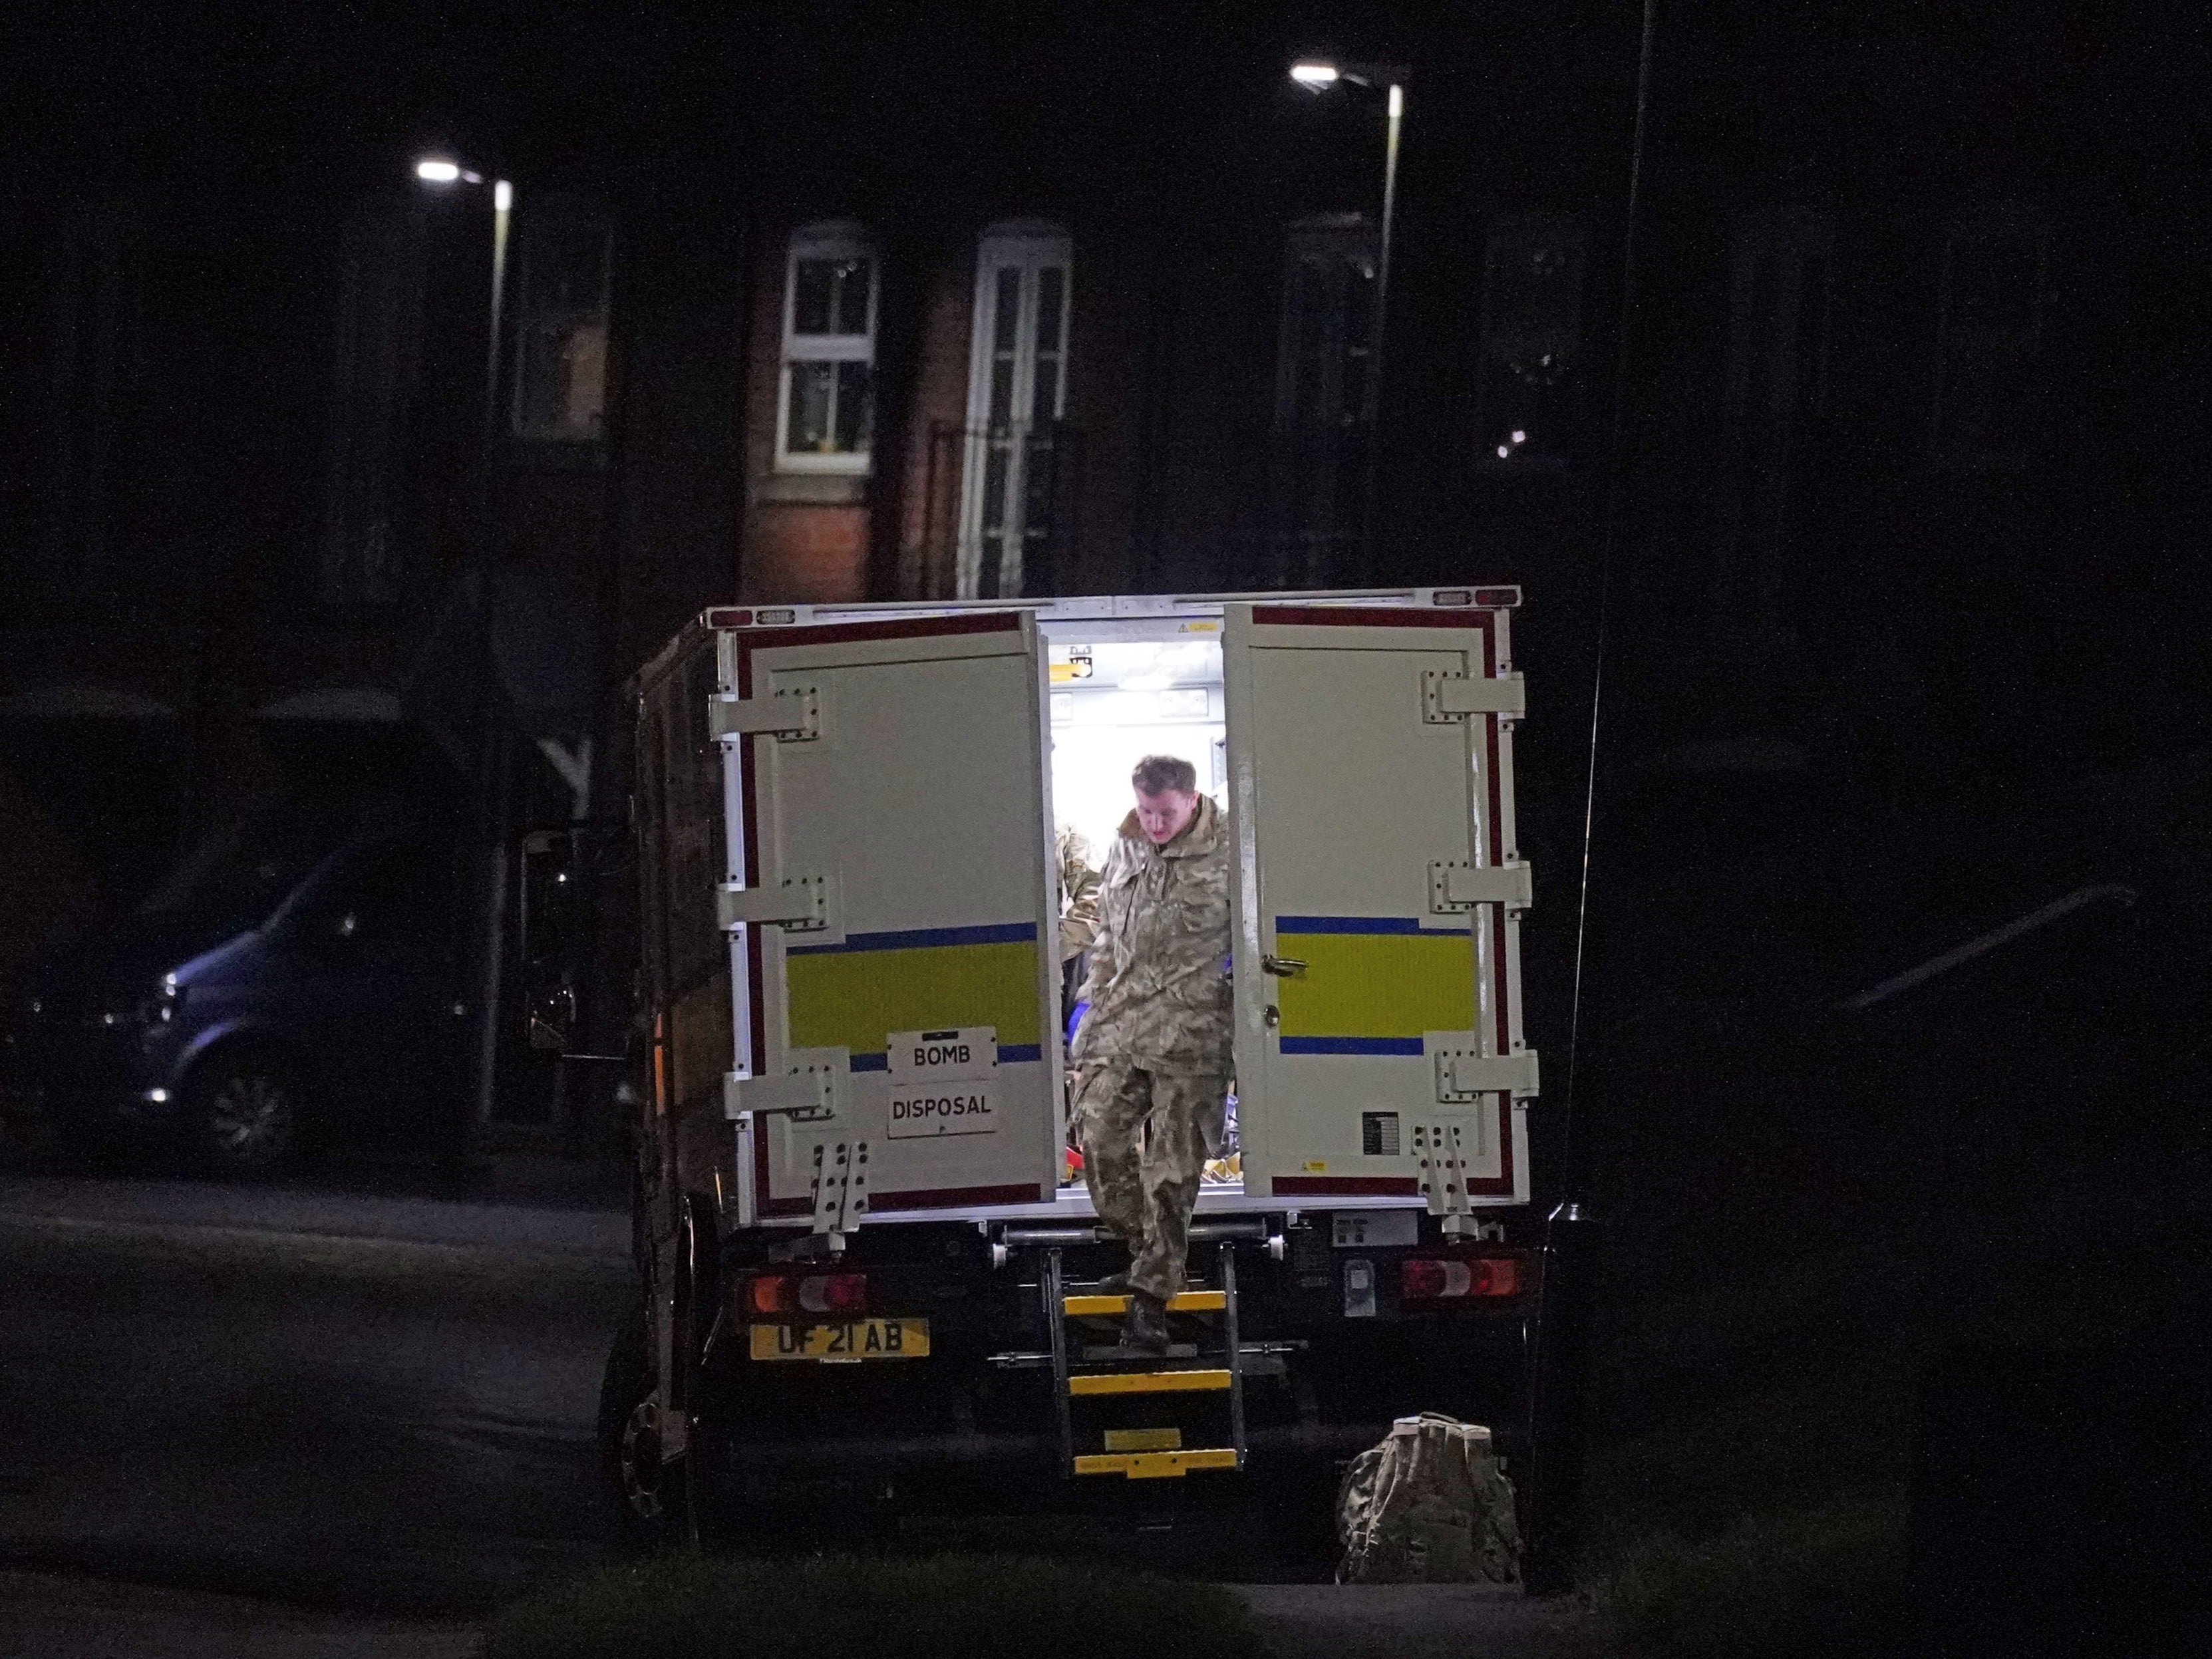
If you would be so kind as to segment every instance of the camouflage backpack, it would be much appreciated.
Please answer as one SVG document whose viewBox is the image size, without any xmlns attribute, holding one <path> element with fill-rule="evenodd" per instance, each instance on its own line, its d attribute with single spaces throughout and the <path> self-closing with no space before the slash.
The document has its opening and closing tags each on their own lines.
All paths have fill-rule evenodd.
<svg viewBox="0 0 2212 1659">
<path fill-rule="evenodd" d="M 1336 1575 L 1340 1583 L 1455 1582 L 1518 1583 L 1520 1540 L 1512 1488 L 1493 1449 L 1489 1429 L 1431 1413 L 1396 1419 L 1387 1440 L 1354 1461 L 1339 1492 L 1337 1525 L 1343 1556 Z"/>
</svg>

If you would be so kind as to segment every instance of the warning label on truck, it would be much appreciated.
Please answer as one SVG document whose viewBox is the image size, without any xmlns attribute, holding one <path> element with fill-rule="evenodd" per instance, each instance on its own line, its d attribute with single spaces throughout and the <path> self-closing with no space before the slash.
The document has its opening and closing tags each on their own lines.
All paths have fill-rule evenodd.
<svg viewBox="0 0 2212 1659">
<path fill-rule="evenodd" d="M 894 1085 L 889 1099 L 887 1135 L 892 1139 L 922 1138 L 995 1132 L 998 1123 L 990 1089 L 977 1082 L 918 1087 Z"/>
</svg>

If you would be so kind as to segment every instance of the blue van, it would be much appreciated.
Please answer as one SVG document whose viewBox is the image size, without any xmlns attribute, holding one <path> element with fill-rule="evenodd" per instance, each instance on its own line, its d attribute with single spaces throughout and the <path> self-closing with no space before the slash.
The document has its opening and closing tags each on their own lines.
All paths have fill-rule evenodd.
<svg viewBox="0 0 2212 1659">
<path fill-rule="evenodd" d="M 465 925 L 457 874 L 462 848 L 451 830 L 390 814 L 340 828 L 293 809 L 250 815 L 210 840 L 117 923 L 31 964 L 0 1006 L 0 1113 L 33 1142 L 181 1152 L 203 1168 L 230 1174 L 263 1173 L 285 1162 L 305 1140 L 461 1132 L 471 1000 L 460 988 Z"/>
</svg>

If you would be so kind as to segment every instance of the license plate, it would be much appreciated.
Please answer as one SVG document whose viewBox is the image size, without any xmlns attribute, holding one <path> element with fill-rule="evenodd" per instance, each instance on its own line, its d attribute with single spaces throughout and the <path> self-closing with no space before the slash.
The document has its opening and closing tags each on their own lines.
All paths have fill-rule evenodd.
<svg viewBox="0 0 2212 1659">
<path fill-rule="evenodd" d="M 925 1319 L 874 1319 L 837 1323 L 805 1325 L 755 1324 L 750 1327 L 750 1354 L 755 1360 L 795 1360 L 841 1363 L 928 1357 L 931 1349 L 928 1322 Z"/>
</svg>

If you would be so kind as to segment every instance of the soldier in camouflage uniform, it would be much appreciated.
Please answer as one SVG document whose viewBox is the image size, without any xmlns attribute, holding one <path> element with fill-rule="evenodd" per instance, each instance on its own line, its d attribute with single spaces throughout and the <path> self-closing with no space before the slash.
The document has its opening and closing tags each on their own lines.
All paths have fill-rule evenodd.
<svg viewBox="0 0 2212 1659">
<path fill-rule="evenodd" d="M 1183 1285 L 1189 1223 L 1206 1161 L 1221 1140 L 1233 1034 L 1229 979 L 1231 842 L 1220 808 L 1196 791 L 1194 768 L 1180 758 L 1146 757 L 1132 775 L 1138 799 L 1106 860 L 1099 890 L 1097 932 L 1081 998 L 1091 1005 L 1070 1054 L 1079 1071 L 1075 1118 L 1084 1148 L 1085 1180 L 1100 1217 L 1132 1246 L 1124 1348 L 1154 1354 L 1166 1349 L 1165 1304 Z"/>
</svg>

